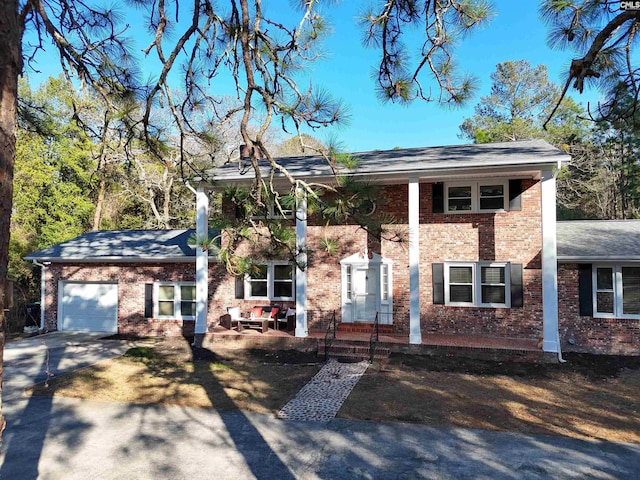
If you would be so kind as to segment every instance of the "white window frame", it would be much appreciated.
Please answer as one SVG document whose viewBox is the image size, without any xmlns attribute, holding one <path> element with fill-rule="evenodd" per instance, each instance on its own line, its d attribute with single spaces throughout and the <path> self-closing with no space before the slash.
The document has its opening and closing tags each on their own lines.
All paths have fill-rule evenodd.
<svg viewBox="0 0 640 480">
<path fill-rule="evenodd" d="M 457 182 L 445 183 L 444 190 L 445 196 L 444 201 L 445 213 L 452 214 L 492 213 L 499 212 L 504 212 L 508 211 L 509 203 L 509 193 L 508 189 L 509 185 L 509 180 L 494 180 L 488 179 L 485 181 L 477 181 Z M 502 185 L 504 194 L 503 203 L 503 207 L 496 209 L 480 209 L 480 186 L 492 186 L 494 185 Z M 471 210 L 449 210 L 449 189 L 453 187 L 471 187 Z"/>
<path fill-rule="evenodd" d="M 283 208 L 284 216 L 281 216 L 280 211 L 277 210 L 275 204 L 266 204 L 267 211 L 267 215 L 252 215 L 250 219 L 257 220 L 267 220 L 284 219 L 289 220 L 294 218 L 295 212 L 295 208 L 289 210 Z"/>
<path fill-rule="evenodd" d="M 182 300 L 181 295 L 181 287 L 189 286 L 195 288 L 196 286 L 195 282 L 154 282 L 153 303 L 153 310 L 154 318 L 163 319 L 191 320 L 195 320 L 195 314 L 191 316 L 189 315 L 182 315 L 181 310 L 181 304 Z M 159 304 L 161 299 L 159 297 L 159 288 L 162 286 L 170 286 L 174 288 L 174 296 L 173 300 L 174 310 L 174 315 L 161 315 L 159 312 Z M 191 301 L 195 304 L 195 298 Z"/>
<path fill-rule="evenodd" d="M 510 262 L 466 262 L 450 261 L 445 263 L 444 274 L 445 305 L 450 306 L 476 307 L 485 308 L 511 308 L 511 295 Z M 499 267 L 504 268 L 505 274 L 505 281 L 504 285 L 505 291 L 505 303 L 482 303 L 482 284 L 481 267 Z M 450 274 L 449 272 L 451 267 L 472 267 L 472 302 L 452 302 L 450 299 Z"/>
<path fill-rule="evenodd" d="M 623 285 L 622 268 L 640 268 L 640 264 L 605 264 L 593 264 L 592 269 L 592 294 L 593 318 L 610 318 L 633 319 L 640 319 L 640 314 L 625 314 L 623 311 Z M 597 307 L 597 292 L 599 291 L 597 287 L 597 268 L 609 268 L 613 270 L 613 293 L 614 297 L 613 308 L 614 312 L 598 312 Z M 609 290 L 599 290 L 602 291 L 611 291 Z"/>
<path fill-rule="evenodd" d="M 278 297 L 274 296 L 275 286 L 274 288 L 275 276 L 275 266 L 292 265 L 289 261 L 268 261 L 259 265 L 267 267 L 267 296 L 251 296 L 249 292 L 251 292 L 251 277 L 249 274 L 245 275 L 245 299 L 250 300 L 281 301 L 291 301 L 295 299 L 295 266 L 292 266 L 291 287 L 292 295 L 287 297 Z"/>
</svg>

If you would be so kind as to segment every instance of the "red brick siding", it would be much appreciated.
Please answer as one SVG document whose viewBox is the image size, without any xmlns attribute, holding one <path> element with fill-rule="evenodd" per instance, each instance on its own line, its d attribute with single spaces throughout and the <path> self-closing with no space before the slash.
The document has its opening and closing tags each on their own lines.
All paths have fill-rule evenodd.
<svg viewBox="0 0 640 480">
<path fill-rule="evenodd" d="M 536 181 L 523 181 L 523 210 L 492 214 L 432 214 L 432 183 L 420 184 L 420 281 L 421 327 L 423 333 L 486 335 L 528 338 L 538 338 L 542 331 L 542 291 L 540 258 L 541 242 L 541 223 L 540 184 Z M 521 263 L 524 267 L 524 308 L 500 309 L 464 307 L 452 307 L 432 304 L 432 264 L 448 261 L 475 261 L 479 260 Z M 394 322 L 400 332 L 409 333 L 409 278 L 408 243 L 383 241 L 382 255 L 393 260 Z M 385 193 L 390 211 L 398 218 L 407 219 L 408 188 L 405 184 L 389 187 Z M 389 228 L 397 228 L 403 225 L 394 225 Z"/>
<path fill-rule="evenodd" d="M 581 316 L 579 309 L 578 264 L 560 264 L 558 270 L 559 316 L 559 324 L 562 350 L 567 351 L 617 355 L 640 355 L 640 320 L 631 319 L 596 318 L 588 316 Z M 575 342 L 574 346 L 568 343 L 569 339 L 573 339 Z"/>
<path fill-rule="evenodd" d="M 420 280 L 421 328 L 424 333 L 469 334 L 539 338 L 542 328 L 541 272 L 540 267 L 541 232 L 540 182 L 524 181 L 523 210 L 492 214 L 432 214 L 432 183 L 420 184 Z M 195 265 L 191 263 L 152 265 L 53 265 L 48 268 L 46 314 L 47 329 L 55 329 L 57 320 L 57 285 L 61 278 L 68 280 L 119 281 L 119 332 L 146 335 L 177 335 L 192 331 L 193 322 L 144 318 L 144 284 L 159 281 L 195 281 Z M 524 267 L 524 308 L 502 309 L 454 307 L 432 304 L 432 262 L 491 260 L 522 263 Z M 308 325 L 310 330 L 324 330 L 333 311 L 341 319 L 341 259 L 376 245 L 358 225 L 323 226 L 322 222 L 310 221 L 307 230 L 309 253 L 307 280 Z M 403 241 L 397 242 L 383 239 L 378 248 L 380 253 L 393 261 L 393 298 L 394 320 L 399 332 L 409 333 L 409 275 L 408 252 L 408 185 L 382 186 L 376 211 L 390 213 L 398 223 L 386 226 L 388 230 L 398 231 Z M 265 302 L 235 299 L 235 279 L 226 272 L 223 265 L 210 262 L 208 327 L 212 328 L 229 306 L 240 306 L 245 314 L 253 306 Z M 338 251 L 330 255 L 322 248 L 321 241 L 326 237 L 337 240 L 339 244 Z M 271 302 L 286 307 L 294 302 Z"/>
</svg>

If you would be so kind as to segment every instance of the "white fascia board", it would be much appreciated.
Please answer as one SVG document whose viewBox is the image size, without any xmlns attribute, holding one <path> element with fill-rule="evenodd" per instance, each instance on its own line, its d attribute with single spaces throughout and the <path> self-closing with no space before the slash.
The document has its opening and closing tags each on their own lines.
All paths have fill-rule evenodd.
<svg viewBox="0 0 640 480">
<path fill-rule="evenodd" d="M 614 262 L 618 263 L 623 262 L 640 262 L 640 256 L 594 256 L 590 257 L 576 256 L 575 257 L 569 256 L 558 256 L 558 263 L 601 263 Z"/>
<path fill-rule="evenodd" d="M 360 171 L 340 173 L 336 176 L 364 177 L 377 183 L 406 183 L 408 178 L 417 178 L 421 180 L 449 179 L 458 177 L 467 178 L 472 175 L 480 178 L 484 176 L 502 176 L 507 177 L 520 176 L 539 179 L 542 170 L 557 166 L 557 162 L 546 162 L 544 163 L 530 163 L 502 165 L 493 166 L 484 164 L 474 165 L 466 165 L 458 167 L 447 167 L 412 170 L 401 170 L 388 172 L 382 171 Z M 234 176 L 215 179 L 213 184 L 209 185 L 209 188 L 215 189 L 217 184 L 226 186 L 230 184 L 237 185 L 247 184 L 254 180 L 253 176 Z M 335 176 L 326 174 L 314 175 L 308 172 L 293 174 L 295 178 L 299 178 L 319 183 L 331 183 L 335 181 Z M 274 177 L 274 185 L 283 187 L 292 186 L 285 177 Z"/>
</svg>

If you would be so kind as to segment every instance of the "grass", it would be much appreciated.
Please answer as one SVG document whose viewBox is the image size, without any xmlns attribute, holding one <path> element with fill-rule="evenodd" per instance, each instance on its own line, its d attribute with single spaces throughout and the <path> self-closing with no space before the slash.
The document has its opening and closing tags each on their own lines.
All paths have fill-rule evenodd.
<svg viewBox="0 0 640 480">
<path fill-rule="evenodd" d="M 568 355 L 568 364 L 529 364 L 503 363 L 447 357 L 429 357 L 394 354 L 387 365 L 372 365 L 354 389 L 338 414 L 341 418 L 419 423 L 435 426 L 462 427 L 636 443 L 640 444 L 640 358 Z M 49 380 L 48 387 L 41 383 L 32 389 L 33 394 L 152 404 L 170 404 L 224 410 L 238 409 L 273 414 L 283 407 L 321 367 L 314 355 L 291 351 L 242 350 L 190 350 L 187 342 L 175 340 L 143 344 L 128 351 L 128 355 Z"/>
</svg>

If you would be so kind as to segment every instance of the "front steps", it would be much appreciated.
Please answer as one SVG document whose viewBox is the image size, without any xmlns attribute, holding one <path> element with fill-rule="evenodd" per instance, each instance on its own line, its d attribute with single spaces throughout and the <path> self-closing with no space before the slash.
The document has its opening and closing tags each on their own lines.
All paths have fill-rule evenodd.
<svg viewBox="0 0 640 480">
<path fill-rule="evenodd" d="M 371 351 L 369 341 L 359 340 L 346 340 L 334 339 L 329 341 L 328 351 L 327 346 L 324 340 L 320 341 L 318 347 L 318 356 L 323 357 L 332 358 L 342 362 L 350 362 L 371 361 Z M 375 344 L 374 349 L 373 361 L 384 362 L 388 360 L 391 350 L 387 347 L 379 344 Z"/>
<path fill-rule="evenodd" d="M 337 328 L 338 333 L 348 333 L 371 334 L 373 328 L 373 324 L 367 323 L 338 323 Z M 378 331 L 379 335 L 393 335 L 397 333 L 395 325 L 378 325 Z"/>
</svg>

